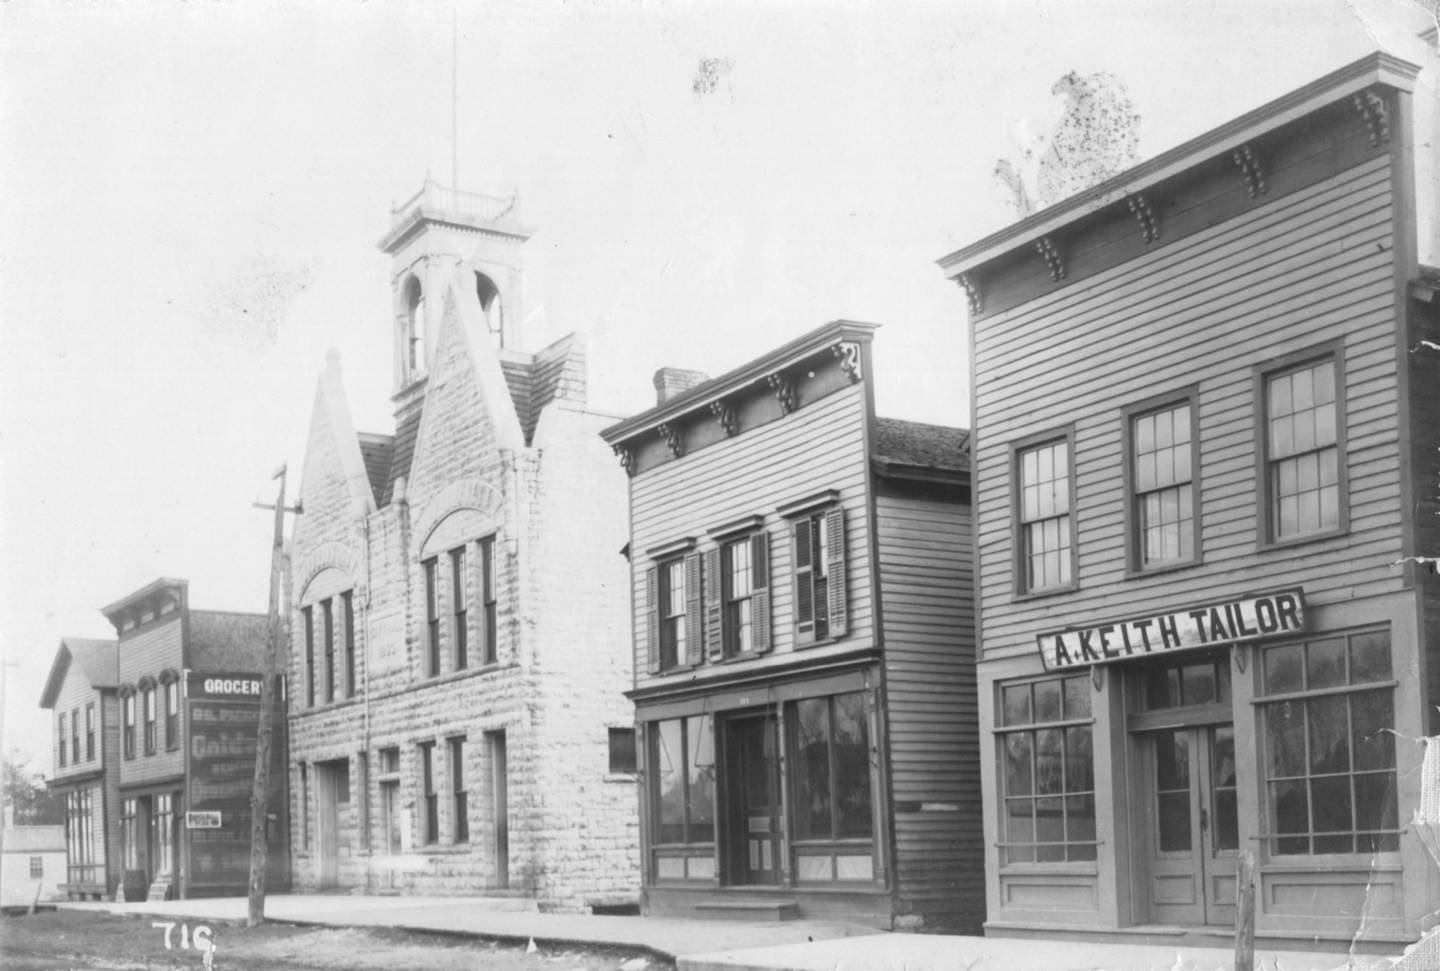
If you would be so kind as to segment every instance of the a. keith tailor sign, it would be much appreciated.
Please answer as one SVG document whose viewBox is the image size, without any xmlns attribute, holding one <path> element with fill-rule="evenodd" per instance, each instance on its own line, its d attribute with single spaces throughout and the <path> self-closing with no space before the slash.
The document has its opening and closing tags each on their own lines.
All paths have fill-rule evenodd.
<svg viewBox="0 0 1440 971">
<path fill-rule="evenodd" d="M 1072 628 L 1036 636 L 1044 666 L 1049 672 L 1154 655 L 1249 641 L 1299 632 L 1305 628 L 1303 590 L 1296 588 L 1084 628 Z"/>
</svg>

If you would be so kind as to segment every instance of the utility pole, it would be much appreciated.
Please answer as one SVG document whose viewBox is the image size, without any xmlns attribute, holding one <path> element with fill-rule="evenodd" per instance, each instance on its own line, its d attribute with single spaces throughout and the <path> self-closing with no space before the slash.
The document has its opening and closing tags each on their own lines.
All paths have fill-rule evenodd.
<svg viewBox="0 0 1440 971">
<path fill-rule="evenodd" d="M 268 860 L 267 828 L 272 726 L 276 705 L 276 683 L 278 674 L 280 638 L 283 627 L 280 612 L 280 589 L 283 572 L 284 546 L 283 528 L 285 512 L 301 513 L 301 504 L 285 507 L 286 467 L 283 463 L 271 478 L 279 480 L 278 495 L 273 507 L 258 503 L 255 507 L 274 510 L 274 533 L 268 611 L 268 624 L 261 697 L 261 709 L 257 734 L 256 761 L 251 804 L 251 851 L 247 926 L 258 926 L 264 922 L 265 877 Z"/>
</svg>

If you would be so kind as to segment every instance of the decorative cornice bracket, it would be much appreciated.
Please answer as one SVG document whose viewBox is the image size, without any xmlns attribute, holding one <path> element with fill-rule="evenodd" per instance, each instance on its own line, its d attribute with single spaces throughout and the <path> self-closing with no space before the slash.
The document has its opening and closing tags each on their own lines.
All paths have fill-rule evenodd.
<svg viewBox="0 0 1440 971">
<path fill-rule="evenodd" d="M 847 377 L 851 383 L 857 383 L 863 378 L 860 346 L 857 342 L 844 341 L 832 346 L 832 352 L 839 361 L 841 370 Z"/>
<path fill-rule="evenodd" d="M 619 459 L 622 468 L 628 477 L 633 477 L 636 472 L 636 456 L 634 450 L 626 446 L 617 444 L 613 446 L 613 450 Z"/>
<path fill-rule="evenodd" d="M 658 426 L 657 431 L 675 459 L 683 457 L 685 450 L 685 443 L 683 434 L 680 428 L 672 423 L 665 423 Z"/>
<path fill-rule="evenodd" d="M 1036 240 L 1036 246 L 1037 250 L 1046 262 L 1052 280 L 1057 282 L 1066 276 L 1066 269 L 1060 251 L 1053 239 L 1047 235 Z"/>
<path fill-rule="evenodd" d="M 1355 94 L 1353 100 L 1354 107 L 1365 123 L 1369 131 L 1371 147 L 1376 147 L 1389 140 L 1388 110 L 1384 99 L 1372 91 L 1363 91 Z"/>
<path fill-rule="evenodd" d="M 716 418 L 727 437 L 732 437 L 738 433 L 739 429 L 738 415 L 733 405 L 724 399 L 712 402 L 710 406 L 711 412 Z"/>
<path fill-rule="evenodd" d="M 796 387 L 793 379 L 781 372 L 776 372 L 766 376 L 766 382 L 775 394 L 780 405 L 782 413 L 787 415 L 796 409 Z"/>
<path fill-rule="evenodd" d="M 1249 143 L 1236 148 L 1232 155 L 1235 164 L 1239 167 L 1246 182 L 1249 195 L 1252 199 L 1268 191 L 1262 168 Z"/>
<path fill-rule="evenodd" d="M 969 310 L 972 315 L 980 313 L 982 306 L 982 296 L 978 283 L 970 273 L 960 273 L 957 278 L 957 282 L 965 292 Z"/>
<path fill-rule="evenodd" d="M 1127 197 L 1127 204 L 1129 209 L 1136 217 L 1140 225 L 1144 242 L 1148 244 L 1158 239 L 1160 234 L 1158 216 L 1148 198 L 1143 194 L 1135 194 Z"/>
</svg>

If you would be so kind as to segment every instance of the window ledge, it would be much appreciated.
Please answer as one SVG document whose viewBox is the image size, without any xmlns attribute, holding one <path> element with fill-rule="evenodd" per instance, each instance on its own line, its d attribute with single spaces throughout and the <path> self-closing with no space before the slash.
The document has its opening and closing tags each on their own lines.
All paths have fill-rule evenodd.
<svg viewBox="0 0 1440 971">
<path fill-rule="evenodd" d="M 611 783 L 634 783 L 638 782 L 638 773 L 616 773 L 613 772 L 604 774 L 603 781 L 608 784 Z"/>
<path fill-rule="evenodd" d="M 1128 568 L 1123 576 L 1127 580 L 1143 579 L 1147 577 L 1171 574 L 1203 565 L 1203 560 L 1197 558 L 1181 562 L 1169 563 L 1150 567 Z"/>
<path fill-rule="evenodd" d="M 1017 591 L 1012 596 L 1011 602 L 1015 603 L 1048 598 L 1075 592 L 1080 589 L 1078 582 L 1073 582 L 1064 586 L 1051 587 L 1032 591 Z"/>
<path fill-rule="evenodd" d="M 1275 540 L 1259 539 L 1256 547 L 1258 552 L 1266 552 L 1274 550 L 1280 550 L 1312 543 L 1341 538 L 1348 535 L 1348 528 L 1340 528 L 1323 532 L 1309 533 L 1288 538 Z"/>
</svg>

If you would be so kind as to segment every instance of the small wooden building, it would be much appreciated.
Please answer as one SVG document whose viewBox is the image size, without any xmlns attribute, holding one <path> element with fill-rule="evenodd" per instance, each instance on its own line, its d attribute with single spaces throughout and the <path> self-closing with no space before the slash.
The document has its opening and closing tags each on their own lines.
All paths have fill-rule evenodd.
<svg viewBox="0 0 1440 971">
<path fill-rule="evenodd" d="M 988 934 L 1219 942 L 1234 925 L 1240 852 L 1258 857 L 1256 931 L 1262 944 L 1390 947 L 1415 938 L 1440 906 L 1432 863 L 1407 825 L 1420 797 L 1421 737 L 1440 733 L 1440 581 L 1423 559 L 1440 554 L 1440 302 L 1440 273 L 1417 262 L 1411 107 L 1414 66 L 1377 53 L 940 260 L 970 299 L 976 520 Z"/>
<path fill-rule="evenodd" d="M 968 440 L 965 430 L 875 418 L 870 353 L 873 325 L 836 321 L 720 377 L 664 369 L 656 375 L 658 406 L 603 431 L 630 476 L 630 555 L 633 580 L 636 715 L 640 740 L 643 907 L 646 913 L 697 916 L 833 916 L 881 926 L 975 928 L 982 917 L 972 626 Z"/>
<path fill-rule="evenodd" d="M 66 816 L 64 835 L 66 855 L 65 871 L 58 879 L 59 889 L 74 898 L 98 897 L 114 894 L 120 875 L 120 852 L 116 833 L 119 815 L 119 722 L 117 646 L 116 641 L 65 637 L 58 648 L 39 705 L 52 712 L 55 721 L 50 788 L 64 799 Z"/>
</svg>

